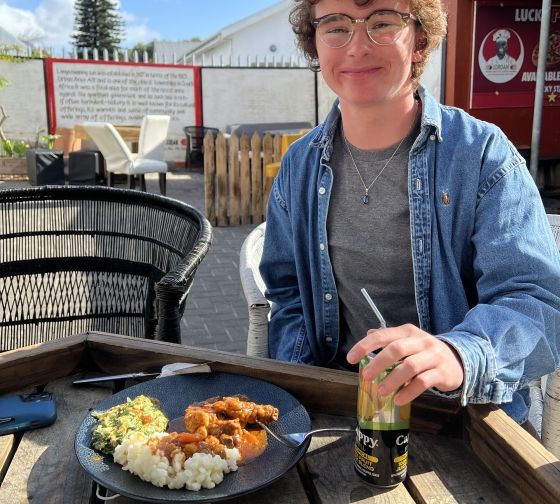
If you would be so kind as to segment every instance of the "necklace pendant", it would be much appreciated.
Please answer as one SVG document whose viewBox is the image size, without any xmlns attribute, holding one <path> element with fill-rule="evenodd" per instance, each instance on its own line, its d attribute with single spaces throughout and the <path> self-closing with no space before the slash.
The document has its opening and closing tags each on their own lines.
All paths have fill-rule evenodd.
<svg viewBox="0 0 560 504">
<path fill-rule="evenodd" d="M 366 205 L 369 203 L 369 196 L 367 193 L 363 196 L 362 201 L 365 206 Z"/>
</svg>

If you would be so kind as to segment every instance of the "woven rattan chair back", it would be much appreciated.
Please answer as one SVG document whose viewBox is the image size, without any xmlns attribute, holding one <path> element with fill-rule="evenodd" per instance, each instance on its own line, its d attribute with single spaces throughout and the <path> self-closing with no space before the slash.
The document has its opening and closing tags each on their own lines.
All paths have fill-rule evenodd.
<svg viewBox="0 0 560 504">
<path fill-rule="evenodd" d="M 209 249 L 212 234 L 210 224 L 198 210 L 184 203 L 153 194 L 102 187 L 43 187 L 0 191 L 0 352 L 93 330 L 180 343 L 180 324 L 187 296 L 197 268 Z"/>
</svg>

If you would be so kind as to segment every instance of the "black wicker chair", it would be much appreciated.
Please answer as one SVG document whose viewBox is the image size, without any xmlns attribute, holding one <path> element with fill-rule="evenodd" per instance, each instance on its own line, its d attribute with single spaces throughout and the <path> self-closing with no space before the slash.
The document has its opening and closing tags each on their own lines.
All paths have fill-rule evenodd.
<svg viewBox="0 0 560 504">
<path fill-rule="evenodd" d="M 219 129 L 210 127 L 194 126 L 189 126 L 182 128 L 187 138 L 187 146 L 185 162 L 185 167 L 191 167 L 194 165 L 203 163 L 203 149 L 204 139 L 207 134 L 211 133 L 215 139 L 219 132 Z"/>
<path fill-rule="evenodd" d="M 44 186 L 0 191 L 0 352 L 93 330 L 180 343 L 180 324 L 189 290 L 198 266 L 209 249 L 212 237 L 211 225 L 198 210 L 184 203 L 154 194 L 103 187 Z"/>
</svg>

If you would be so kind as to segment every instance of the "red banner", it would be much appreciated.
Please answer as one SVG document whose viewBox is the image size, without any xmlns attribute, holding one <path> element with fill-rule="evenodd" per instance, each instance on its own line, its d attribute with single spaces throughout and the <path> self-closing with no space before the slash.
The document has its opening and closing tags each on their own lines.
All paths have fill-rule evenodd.
<svg viewBox="0 0 560 504">
<path fill-rule="evenodd" d="M 474 30 L 474 42 L 471 108 L 491 108 L 532 107 L 534 102 L 541 18 L 541 2 L 502 2 L 489 0 L 476 2 Z M 553 5 L 551 12 L 549 39 L 545 72 L 544 106 L 560 106 L 560 5 Z"/>
</svg>

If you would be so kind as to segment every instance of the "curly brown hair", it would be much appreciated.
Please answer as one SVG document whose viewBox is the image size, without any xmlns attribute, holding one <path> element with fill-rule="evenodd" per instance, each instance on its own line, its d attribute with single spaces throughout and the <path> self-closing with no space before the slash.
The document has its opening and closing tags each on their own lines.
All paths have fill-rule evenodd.
<svg viewBox="0 0 560 504">
<path fill-rule="evenodd" d="M 446 33 L 446 15 L 441 4 L 441 0 L 409 0 L 411 13 L 418 17 L 420 26 L 426 38 L 421 40 L 423 57 L 421 62 L 413 63 L 411 71 L 413 86 L 417 87 L 418 83 L 428 61 L 429 56 L 440 44 Z M 302 51 L 312 70 L 319 72 L 320 68 L 315 40 L 315 29 L 311 23 L 314 18 L 313 7 L 321 0 L 295 0 L 295 4 L 290 13 L 289 19 L 299 47 Z M 365 6 L 374 1 L 372 0 L 353 0 L 357 6 Z"/>
</svg>

